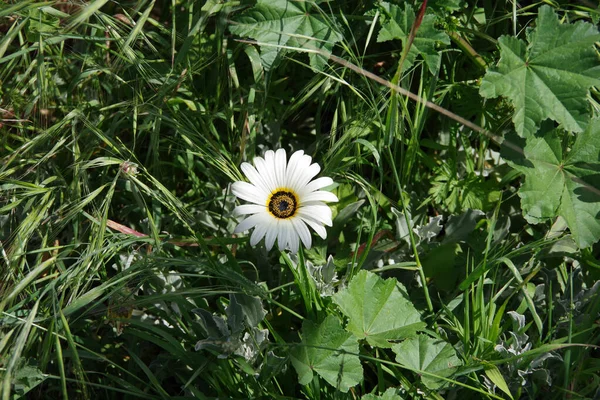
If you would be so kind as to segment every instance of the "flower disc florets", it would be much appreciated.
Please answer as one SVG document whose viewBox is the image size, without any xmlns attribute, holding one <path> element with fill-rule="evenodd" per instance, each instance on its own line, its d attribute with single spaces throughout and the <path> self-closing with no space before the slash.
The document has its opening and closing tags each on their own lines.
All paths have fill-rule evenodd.
<svg viewBox="0 0 600 400">
<path fill-rule="evenodd" d="M 298 200 L 297 196 L 291 191 L 285 191 L 281 190 L 271 195 L 267 203 L 269 212 L 275 217 L 280 219 L 284 219 L 293 217 L 297 209 Z"/>
<path fill-rule="evenodd" d="M 311 248 L 311 236 L 307 225 L 317 232 L 322 238 L 326 238 L 326 231 L 323 225 L 332 226 L 331 209 L 324 203 L 339 201 L 333 193 L 318 190 L 333 183 L 332 178 L 324 177 L 312 180 L 320 171 L 319 164 L 312 163 L 312 158 L 301 151 L 293 153 L 288 163 L 285 150 L 280 149 L 275 152 L 268 150 L 263 158 L 257 157 L 253 160 L 254 166 L 248 163 L 242 163 L 241 168 L 250 183 L 239 181 L 232 184 L 232 191 L 234 195 L 251 203 L 236 207 L 234 213 L 238 215 L 250 215 L 235 228 L 236 233 L 254 228 L 250 241 L 251 245 L 255 245 L 264 237 L 268 251 L 272 248 L 276 239 L 280 250 L 288 248 L 294 253 L 298 250 L 300 240 L 306 248 Z"/>
</svg>

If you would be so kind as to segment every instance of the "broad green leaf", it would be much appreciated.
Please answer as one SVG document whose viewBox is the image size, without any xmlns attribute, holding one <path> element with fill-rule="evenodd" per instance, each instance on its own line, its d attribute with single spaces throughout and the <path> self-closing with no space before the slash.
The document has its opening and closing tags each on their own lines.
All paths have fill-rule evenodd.
<svg viewBox="0 0 600 400">
<path fill-rule="evenodd" d="M 22 398 L 26 398 L 25 395 L 33 389 L 40 385 L 47 377 L 34 365 L 30 364 L 31 360 L 26 360 L 22 357 L 18 363 L 19 365 L 14 373 L 12 381 L 14 396 L 15 399 Z"/>
<path fill-rule="evenodd" d="M 435 28 L 436 17 L 433 15 L 425 15 L 420 26 L 417 31 L 415 38 L 407 55 L 403 67 L 404 71 L 414 64 L 415 59 L 419 54 L 423 58 L 429 69 L 432 74 L 436 75 L 440 65 L 441 57 L 440 52 L 436 49 L 437 43 L 450 44 L 450 40 L 446 33 Z M 383 42 L 398 39 L 402 41 L 403 46 L 407 46 L 407 40 L 412 26 L 415 20 L 415 14 L 412 6 L 408 3 L 404 3 L 404 10 L 398 5 L 383 2 L 381 3 L 382 13 L 382 26 L 377 38 L 377 42 Z"/>
<path fill-rule="evenodd" d="M 38 36 L 39 34 L 48 35 L 56 34 L 60 25 L 60 19 L 56 16 L 48 12 L 48 11 L 53 9 L 50 7 L 41 7 L 37 8 L 30 8 L 28 13 L 30 18 L 29 27 L 27 34 L 28 40 L 35 42 L 39 40 Z"/>
<path fill-rule="evenodd" d="M 298 374 L 300 384 L 305 385 L 311 383 L 314 371 L 329 383 L 345 393 L 363 379 L 363 370 L 357 354 L 359 350 L 357 338 L 343 329 L 336 317 L 329 315 L 319 326 L 308 320 L 303 323 L 302 330 L 303 335 L 301 344 L 290 352 L 292 363 Z"/>
<path fill-rule="evenodd" d="M 314 1 L 266 0 L 258 0 L 256 6 L 241 14 L 233 24 L 229 25 L 229 30 L 236 35 L 255 39 L 261 47 L 261 56 L 266 69 L 270 68 L 285 48 L 316 50 L 331 52 L 335 43 L 344 38 L 332 20 L 326 19 Z M 313 52 L 309 53 L 310 63 L 313 68 L 320 69 L 326 64 L 327 58 Z"/>
<path fill-rule="evenodd" d="M 427 6 L 428 8 L 436 10 L 444 10 L 450 13 L 461 9 L 466 7 L 466 3 L 461 0 L 429 0 Z"/>
<path fill-rule="evenodd" d="M 230 294 L 230 303 L 226 309 L 227 321 L 232 333 L 237 334 L 241 332 L 246 328 L 255 328 L 261 322 L 267 313 L 262 306 L 262 302 L 259 298 L 239 293 L 237 294 Z"/>
<path fill-rule="evenodd" d="M 474 230 L 481 219 L 485 217 L 485 213 L 483 211 L 474 209 L 476 210 L 467 210 L 459 215 L 454 215 L 449 217 L 448 221 L 445 225 L 445 237 L 442 243 L 451 243 L 465 241 Z"/>
<path fill-rule="evenodd" d="M 514 107 L 513 121 L 518 134 L 523 137 L 529 137 L 535 133 L 543 120 L 548 118 L 558 122 L 567 130 L 575 132 L 583 131 L 589 114 L 587 96 L 590 86 L 600 86 L 600 63 L 594 46 L 595 42 L 600 40 L 600 34 L 595 26 L 581 21 L 574 24 L 560 24 L 556 15 L 550 6 L 541 6 L 535 28 L 527 33 L 528 43 L 515 37 L 503 36 L 498 39 L 501 57 L 497 67 L 488 69 L 480 88 L 480 95 L 489 98 L 504 96 L 511 101 Z"/>
<path fill-rule="evenodd" d="M 460 245 L 456 243 L 447 243 L 433 248 L 424 255 L 422 259 L 422 264 L 425 275 L 428 281 L 432 280 L 434 285 L 441 290 L 449 292 L 456 288 L 457 280 L 460 276 L 461 270 L 455 267 L 457 255 L 462 251 Z"/>
<path fill-rule="evenodd" d="M 381 395 L 372 394 L 367 394 L 361 397 L 361 400 L 400 400 L 404 399 L 398 394 L 398 389 L 394 388 L 389 388 Z"/>
<path fill-rule="evenodd" d="M 425 323 L 421 322 L 419 313 L 405 295 L 405 288 L 393 278 L 384 279 L 368 271 L 362 270 L 353 278 L 348 287 L 333 296 L 333 300 L 348 318 L 348 324 L 346 329 L 361 339 L 366 339 L 371 346 L 390 347 L 388 340 L 396 340 L 412 336 L 417 331 L 425 327 Z"/>
<path fill-rule="evenodd" d="M 392 349 L 396 355 L 396 361 L 401 364 L 411 369 L 418 371 L 424 371 L 442 377 L 449 377 L 455 372 L 456 368 L 462 364 L 451 344 L 438 339 L 435 339 L 423 334 L 410 338 L 400 343 L 393 346 Z M 444 384 L 444 380 L 428 375 L 422 375 L 422 381 L 429 389 L 438 389 Z"/>
<path fill-rule="evenodd" d="M 523 213 L 528 222 L 535 224 L 560 215 L 564 218 L 576 243 L 581 247 L 586 247 L 600 240 L 600 119 L 594 119 L 589 122 L 587 129 L 578 135 L 570 151 L 565 153 L 558 130 L 549 130 L 542 135 L 528 138 L 524 150 L 524 154 L 504 153 L 508 163 L 525 175 L 525 180 L 519 191 Z"/>
</svg>

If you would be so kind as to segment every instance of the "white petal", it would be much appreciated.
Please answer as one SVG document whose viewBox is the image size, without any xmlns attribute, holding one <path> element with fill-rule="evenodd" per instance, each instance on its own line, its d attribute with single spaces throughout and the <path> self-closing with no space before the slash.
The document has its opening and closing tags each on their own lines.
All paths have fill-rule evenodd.
<svg viewBox="0 0 600 400">
<path fill-rule="evenodd" d="M 278 245 L 280 250 L 286 250 L 284 249 L 292 248 L 293 244 L 293 238 L 296 234 L 290 220 L 286 219 L 287 220 L 279 220 L 279 226 Z"/>
<path fill-rule="evenodd" d="M 288 226 L 285 222 L 287 221 L 283 220 L 279 220 L 278 223 L 277 241 L 279 250 L 285 250 L 286 246 L 287 246 L 288 236 Z"/>
<path fill-rule="evenodd" d="M 261 162 L 264 163 L 264 159 L 262 157 L 258 156 L 257 156 L 253 158 L 253 161 L 252 163 L 255 167 L 257 163 L 257 162 Z M 261 172 L 259 171 L 258 171 L 259 173 Z"/>
<path fill-rule="evenodd" d="M 294 152 L 290 158 L 289 162 L 288 163 L 288 167 L 292 167 L 293 165 L 295 168 L 295 164 L 301 159 L 304 154 L 304 152 L 303 150 L 299 150 L 295 152 Z"/>
<path fill-rule="evenodd" d="M 299 216 L 303 217 L 303 219 L 309 219 L 318 223 L 330 226 L 332 226 L 332 213 L 330 207 L 324 204 L 318 204 L 314 205 L 306 205 L 299 208 L 297 212 Z"/>
<path fill-rule="evenodd" d="M 298 165 L 301 161 L 304 155 L 304 151 L 300 150 L 293 153 L 288 163 L 286 173 L 286 185 L 290 186 L 294 176 L 295 176 L 295 171 L 298 169 Z M 309 162 L 307 166 L 311 163 Z"/>
<path fill-rule="evenodd" d="M 266 192 L 271 192 L 266 182 L 263 178 L 253 166 L 245 162 L 241 164 L 241 169 L 242 171 L 250 181 L 254 185 L 258 187 L 262 190 Z"/>
<path fill-rule="evenodd" d="M 297 234 L 300 238 L 305 248 L 310 249 L 311 247 L 312 238 L 309 230 L 304 221 L 300 218 L 292 218 L 291 221 L 294 228 Z"/>
<path fill-rule="evenodd" d="M 284 220 L 285 224 L 283 225 L 286 227 L 285 232 L 285 249 L 289 249 L 291 247 L 293 234 L 295 236 L 295 232 L 291 223 L 289 220 Z"/>
<path fill-rule="evenodd" d="M 309 155 L 299 155 L 294 160 L 294 156 L 298 153 L 295 153 L 290 160 L 288 164 L 287 177 L 287 186 L 299 192 L 303 188 L 300 184 L 304 172 L 310 167 L 312 159 Z"/>
<path fill-rule="evenodd" d="M 275 154 L 273 150 L 267 150 L 265 153 L 264 157 L 265 161 L 270 160 L 268 159 L 272 160 L 274 158 L 274 154 Z"/>
<path fill-rule="evenodd" d="M 270 193 L 277 189 L 277 185 L 275 176 L 273 168 L 268 165 L 267 161 L 259 157 L 254 159 L 254 164 L 258 172 L 265 183 L 269 192 Z"/>
<path fill-rule="evenodd" d="M 276 153 L 271 150 L 265 152 L 265 168 L 272 180 L 276 187 L 278 185 L 275 165 L 275 154 Z"/>
<path fill-rule="evenodd" d="M 235 196 L 244 200 L 252 202 L 256 204 L 262 205 L 266 205 L 267 200 L 269 194 L 265 192 L 261 189 L 247 182 L 237 181 L 232 184 L 232 192 Z"/>
<path fill-rule="evenodd" d="M 321 191 L 317 191 L 315 192 L 309 193 L 300 197 L 300 203 L 319 201 L 328 202 L 337 202 L 338 200 L 337 196 L 331 192 Z"/>
<path fill-rule="evenodd" d="M 304 217 L 300 217 L 303 221 L 311 227 L 321 238 L 325 239 L 327 235 L 326 230 L 323 225 Z"/>
<path fill-rule="evenodd" d="M 235 208 L 233 212 L 235 216 L 251 214 L 255 214 L 261 212 L 265 212 L 267 209 L 265 205 L 247 204 L 243 205 L 240 205 Z"/>
<path fill-rule="evenodd" d="M 266 232 L 268 228 L 268 224 L 264 223 L 261 223 L 257 224 L 251 236 L 250 241 L 250 245 L 252 246 L 256 246 L 265 235 Z"/>
<path fill-rule="evenodd" d="M 289 245 L 290 251 L 294 254 L 298 253 L 299 243 L 299 238 L 297 233 L 293 227 L 292 225 L 291 228 L 289 232 Z"/>
<path fill-rule="evenodd" d="M 333 180 L 331 178 L 327 177 L 321 177 L 309 183 L 302 189 L 302 193 L 299 193 L 299 195 L 306 193 L 312 192 L 322 188 L 330 185 L 333 184 Z"/>
<path fill-rule="evenodd" d="M 296 176 L 293 182 L 292 187 L 295 191 L 299 192 L 304 190 L 310 180 L 314 178 L 320 171 L 320 167 L 317 163 L 313 163 L 308 168 L 304 168 L 300 170 L 296 171 Z"/>
<path fill-rule="evenodd" d="M 271 250 L 273 246 L 278 233 L 279 227 L 279 220 L 272 219 L 274 220 L 270 221 L 267 229 L 265 241 L 265 245 L 267 249 L 267 250 Z"/>
<path fill-rule="evenodd" d="M 247 230 L 260 224 L 267 224 L 272 217 L 267 213 L 258 213 L 251 216 L 240 222 L 235 229 L 233 233 L 239 233 Z"/>
<path fill-rule="evenodd" d="M 278 187 L 284 187 L 286 184 L 286 174 L 287 158 L 286 153 L 284 149 L 278 149 L 275 154 L 274 167 L 275 165 L 275 174 Z"/>
</svg>

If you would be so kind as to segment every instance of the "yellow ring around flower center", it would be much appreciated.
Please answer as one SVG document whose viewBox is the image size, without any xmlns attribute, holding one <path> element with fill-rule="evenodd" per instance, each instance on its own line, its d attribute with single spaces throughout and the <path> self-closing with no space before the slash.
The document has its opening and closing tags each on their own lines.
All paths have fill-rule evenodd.
<svg viewBox="0 0 600 400">
<path fill-rule="evenodd" d="M 299 204 L 297 196 L 293 191 L 283 188 L 285 189 L 279 189 L 270 196 L 267 202 L 267 207 L 271 215 L 279 219 L 285 219 L 293 217 L 295 214 Z"/>
</svg>

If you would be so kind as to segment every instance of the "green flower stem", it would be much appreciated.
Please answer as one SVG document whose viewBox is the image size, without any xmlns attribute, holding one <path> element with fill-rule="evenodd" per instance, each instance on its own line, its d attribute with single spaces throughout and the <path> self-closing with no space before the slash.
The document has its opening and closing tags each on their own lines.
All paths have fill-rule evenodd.
<svg viewBox="0 0 600 400">
<path fill-rule="evenodd" d="M 297 270 L 293 262 L 288 254 L 282 251 L 281 254 L 282 257 L 292 273 L 294 277 L 294 281 L 299 290 L 307 311 L 310 314 L 312 308 L 309 300 L 305 292 L 305 287 L 302 282 L 299 272 L 299 267 Z"/>
<path fill-rule="evenodd" d="M 573 296 L 574 298 L 573 289 L 573 271 L 572 267 L 568 274 L 569 282 L 569 298 L 568 321 L 569 322 L 568 329 L 568 339 L 567 343 L 572 344 L 573 323 Z M 564 381 L 563 385 L 565 390 L 569 390 L 571 380 L 570 376 L 571 362 L 571 349 L 567 348 L 565 352 L 564 359 L 565 370 L 564 371 Z"/>
<path fill-rule="evenodd" d="M 294 281 L 300 292 L 308 315 L 314 316 L 322 309 L 319 297 L 316 293 L 316 289 L 307 273 L 305 259 L 304 250 L 302 246 L 300 246 L 298 254 L 298 264 L 295 266 L 288 254 L 283 252 L 281 253 L 283 258 L 294 276 Z"/>
</svg>

